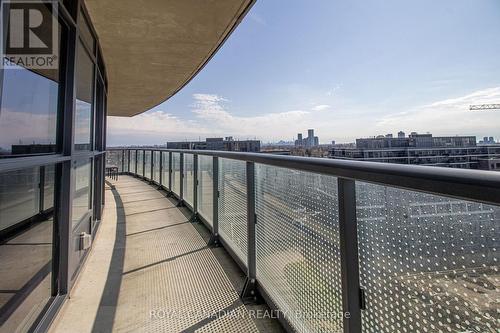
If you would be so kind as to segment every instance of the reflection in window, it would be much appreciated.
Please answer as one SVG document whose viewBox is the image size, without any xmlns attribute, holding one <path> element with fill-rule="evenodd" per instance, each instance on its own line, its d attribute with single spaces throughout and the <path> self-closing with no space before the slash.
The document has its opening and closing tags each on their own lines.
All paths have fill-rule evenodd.
<svg viewBox="0 0 500 333">
<path fill-rule="evenodd" d="M 0 230 L 4 230 L 11 227 L 20 222 L 37 214 L 39 210 L 39 193 L 38 189 L 39 179 L 39 168 L 30 168 L 28 169 L 16 170 L 0 174 Z"/>
<path fill-rule="evenodd" d="M 54 165 L 50 165 L 45 167 L 44 186 L 44 193 L 43 210 L 47 210 L 54 207 L 54 187 L 55 171 L 55 167 Z"/>
<path fill-rule="evenodd" d="M 15 155 L 51 153 L 55 152 L 58 93 L 58 70 L 45 71 L 43 75 L 18 66 L 14 68 L 5 69 L 1 97 L 0 122 L 0 157 Z"/>
<path fill-rule="evenodd" d="M 78 42 L 77 59 L 77 86 L 76 97 L 75 124 L 75 137 L 74 141 L 75 145 L 75 150 L 91 150 L 92 124 L 93 91 L 94 66 L 89 56 L 84 49 L 84 47 Z"/>
<path fill-rule="evenodd" d="M 21 170 L 0 174 L 0 291 L 0 332 L 26 332 L 42 312 L 51 296 L 53 220 L 53 219 L 22 221 L 38 213 L 38 192 L 39 168 L 32 168 Z"/>
<path fill-rule="evenodd" d="M 27 69 L 21 66 L 10 63 L 3 72 L 3 80 L 0 76 L 0 157 L 5 157 L 13 155 L 24 155 L 54 153 L 56 148 L 56 129 L 58 102 L 59 69 Z M 49 8 L 42 6 L 37 9 L 46 11 L 43 16 L 51 16 Z M 54 42 L 60 51 L 60 36 L 61 31 L 59 25 L 59 37 Z M 1 57 L 1 61 L 9 61 Z M 10 29 L 10 25 L 5 28 Z"/>
<path fill-rule="evenodd" d="M 78 223 L 84 216 L 89 211 L 90 197 L 90 190 L 91 172 L 92 170 L 90 160 L 81 165 L 77 166 L 74 173 L 75 177 L 75 190 L 73 199 L 72 220 L 73 227 L 75 227 Z"/>
</svg>

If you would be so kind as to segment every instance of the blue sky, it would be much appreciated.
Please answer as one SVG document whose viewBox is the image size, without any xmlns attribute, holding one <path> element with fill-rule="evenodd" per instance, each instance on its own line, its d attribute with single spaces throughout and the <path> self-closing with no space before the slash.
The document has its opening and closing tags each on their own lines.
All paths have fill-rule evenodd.
<svg viewBox="0 0 500 333">
<path fill-rule="evenodd" d="M 258 138 L 264 141 L 291 140 L 298 131 L 306 132 L 307 128 L 314 128 L 322 143 L 352 141 L 356 138 L 403 131 L 431 132 L 435 135 L 455 135 L 500 136 L 500 111 L 471 112 L 466 109 L 469 104 L 500 102 L 500 1 L 496 0 L 360 0 L 298 1 L 258 0 L 250 12 L 207 66 L 182 90 L 168 101 L 141 115 L 131 118 L 110 117 L 109 144 L 160 144 L 172 140 L 186 140 L 217 136 L 233 136 L 239 138 Z"/>
</svg>

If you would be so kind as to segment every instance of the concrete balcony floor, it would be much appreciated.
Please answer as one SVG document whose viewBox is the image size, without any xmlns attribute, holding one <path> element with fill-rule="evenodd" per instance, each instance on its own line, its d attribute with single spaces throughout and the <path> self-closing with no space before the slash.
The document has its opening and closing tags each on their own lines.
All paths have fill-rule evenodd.
<svg viewBox="0 0 500 333">
<path fill-rule="evenodd" d="M 276 332 L 283 331 L 276 320 L 267 318 L 256 319 L 257 310 L 266 310 L 266 305 L 243 305 L 238 296 L 244 282 L 244 275 L 223 248 L 211 248 L 206 245 L 210 234 L 203 225 L 190 223 L 188 209 L 175 207 L 176 202 L 145 182 L 129 176 L 120 176 L 119 181 L 108 181 L 106 188 L 106 205 L 102 223 L 86 262 L 70 295 L 51 327 L 50 332 L 259 332 Z"/>
</svg>

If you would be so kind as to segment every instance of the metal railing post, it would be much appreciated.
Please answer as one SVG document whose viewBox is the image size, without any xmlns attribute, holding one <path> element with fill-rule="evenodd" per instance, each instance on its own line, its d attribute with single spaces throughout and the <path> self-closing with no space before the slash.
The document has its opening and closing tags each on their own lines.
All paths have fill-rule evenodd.
<svg viewBox="0 0 500 333">
<path fill-rule="evenodd" d="M 212 173 L 213 203 L 212 230 L 212 234 L 210 239 L 209 244 L 216 247 L 220 245 L 219 238 L 219 222 L 218 213 L 219 191 L 219 176 L 218 157 L 214 156 L 213 158 Z"/>
<path fill-rule="evenodd" d="M 360 288 L 359 273 L 358 243 L 357 236 L 356 201 L 355 182 L 356 181 L 338 177 L 339 220 L 340 242 L 342 292 L 344 333 L 361 333 L 361 311 L 362 299 L 361 301 L 362 292 Z"/>
<path fill-rule="evenodd" d="M 150 166 L 151 164 L 150 171 L 150 182 L 153 183 L 154 181 L 154 151 L 152 150 L 150 154 Z"/>
<path fill-rule="evenodd" d="M 136 150 L 135 153 L 135 163 L 134 176 L 138 176 L 137 172 L 138 156 L 138 150 Z"/>
<path fill-rule="evenodd" d="M 127 149 L 128 156 L 127 161 L 127 173 L 130 173 L 130 159 L 131 153 L 130 149 Z"/>
<path fill-rule="evenodd" d="M 184 194 L 184 153 L 180 153 L 180 165 L 179 169 L 180 175 L 180 181 L 179 198 L 180 198 L 179 202 L 179 206 L 183 206 Z"/>
<path fill-rule="evenodd" d="M 146 167 L 145 169 L 146 163 L 146 153 L 145 155 L 146 151 L 144 150 L 142 150 L 143 154 L 142 152 L 143 159 L 142 164 L 143 164 L 142 169 L 142 178 L 145 179 L 145 171 Z"/>
<path fill-rule="evenodd" d="M 173 160 L 172 156 L 172 152 L 169 151 L 168 153 L 169 155 L 169 162 L 168 179 L 168 191 L 171 192 L 172 190 L 172 160 Z"/>
<path fill-rule="evenodd" d="M 160 188 L 162 185 L 163 177 L 162 172 L 163 174 L 163 152 L 161 151 L 159 151 L 159 182 Z"/>
<path fill-rule="evenodd" d="M 125 150 L 121 150 L 121 171 L 122 173 L 124 172 L 125 160 L 124 162 L 125 158 Z"/>
<path fill-rule="evenodd" d="M 255 164 L 252 162 L 246 162 L 246 177 L 247 199 L 247 276 L 244 287 L 241 293 L 241 298 L 245 301 L 257 301 L 256 276 L 256 226 L 255 201 Z"/>
<path fill-rule="evenodd" d="M 193 154 L 193 222 L 197 222 L 198 220 L 198 156 L 197 154 Z"/>
</svg>

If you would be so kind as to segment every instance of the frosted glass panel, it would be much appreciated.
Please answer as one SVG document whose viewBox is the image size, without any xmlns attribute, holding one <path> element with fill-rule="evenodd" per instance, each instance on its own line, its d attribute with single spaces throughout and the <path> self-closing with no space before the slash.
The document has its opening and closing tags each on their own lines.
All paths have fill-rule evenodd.
<svg viewBox="0 0 500 333">
<path fill-rule="evenodd" d="M 160 153 L 159 151 L 155 151 L 154 153 L 153 151 L 153 173 L 152 178 L 155 182 L 159 183 L 160 179 Z"/>
<path fill-rule="evenodd" d="M 213 157 L 200 155 L 198 157 L 198 211 L 207 222 L 212 226 L 213 220 Z"/>
<path fill-rule="evenodd" d="M 183 195 L 185 202 L 189 204 L 192 208 L 194 200 L 194 191 L 193 187 L 194 177 L 194 165 L 193 160 L 194 158 L 192 154 L 184 154 L 184 166 L 183 191 Z"/>
<path fill-rule="evenodd" d="M 175 194 L 180 195 L 180 183 L 181 179 L 180 174 L 180 153 L 172 153 L 172 189 L 171 189 Z"/>
<path fill-rule="evenodd" d="M 145 151 L 145 165 L 144 176 L 149 180 L 151 180 L 151 168 L 152 156 L 152 152 L 150 151 Z"/>
<path fill-rule="evenodd" d="M 219 204 L 219 230 L 221 235 L 224 239 L 231 247 L 242 261 L 246 263 L 247 259 L 247 241 L 246 190 L 246 162 L 224 159 L 219 159 L 219 187 L 220 191 Z"/>
<path fill-rule="evenodd" d="M 169 183 L 169 153 L 167 152 L 163 152 L 162 155 L 162 185 L 168 188 L 170 186 Z"/>
</svg>

